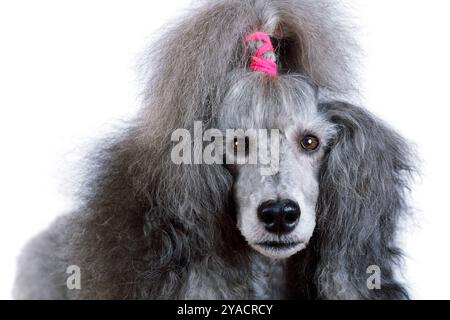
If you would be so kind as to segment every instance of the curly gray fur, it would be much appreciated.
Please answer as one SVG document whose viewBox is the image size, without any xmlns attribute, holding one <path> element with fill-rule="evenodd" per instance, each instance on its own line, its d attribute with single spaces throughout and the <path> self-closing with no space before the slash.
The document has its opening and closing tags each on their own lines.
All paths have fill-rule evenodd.
<svg viewBox="0 0 450 320">
<path fill-rule="evenodd" d="M 86 176 L 88 180 L 81 193 L 82 204 L 77 212 L 59 218 L 52 227 L 37 238 L 27 247 L 19 261 L 15 297 L 22 299 L 277 299 L 289 298 L 326 299 L 366 299 L 407 298 L 407 290 L 393 277 L 401 255 L 395 244 L 396 225 L 408 208 L 404 201 L 413 159 L 408 145 L 400 136 L 362 108 L 341 102 L 320 103 L 316 97 L 332 94 L 341 95 L 355 88 L 352 60 L 355 45 L 341 20 L 340 11 L 334 1 L 300 0 L 213 0 L 194 10 L 187 18 L 169 28 L 145 58 L 146 73 L 145 106 L 130 127 L 114 139 L 105 140 L 96 148 Z M 259 254 L 248 245 L 236 226 L 236 195 L 233 188 L 236 176 L 228 169 L 219 165 L 176 166 L 171 161 L 171 133 L 178 128 L 193 130 L 194 121 L 201 120 L 206 129 L 223 125 L 224 102 L 238 81 L 243 81 L 240 97 L 262 92 L 275 102 L 288 97 L 297 97 L 295 108 L 308 111 L 329 127 L 330 136 L 322 155 L 316 162 L 319 193 L 315 212 L 317 223 L 308 247 L 285 261 L 276 261 Z M 281 77 L 270 80 L 246 71 L 248 56 L 242 38 L 254 31 L 264 31 L 274 38 Z M 82 272 L 82 290 L 67 291 L 65 270 L 70 265 L 78 265 Z M 366 268 L 371 265 L 379 265 L 383 273 L 381 290 L 368 290 Z M 272 121 L 276 117 L 292 114 L 294 104 L 281 104 L 264 115 L 264 121 Z M 252 120 L 250 101 L 240 118 Z"/>
</svg>

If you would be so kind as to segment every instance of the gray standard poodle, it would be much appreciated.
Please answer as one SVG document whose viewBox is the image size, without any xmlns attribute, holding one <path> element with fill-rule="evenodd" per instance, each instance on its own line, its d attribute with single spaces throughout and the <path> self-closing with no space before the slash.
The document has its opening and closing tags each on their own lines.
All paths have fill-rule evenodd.
<svg viewBox="0 0 450 320">
<path fill-rule="evenodd" d="M 74 212 L 59 218 L 52 227 L 31 242 L 20 258 L 14 295 L 19 299 L 407 299 L 408 292 L 398 279 L 401 251 L 396 244 L 396 228 L 409 209 L 405 199 L 414 165 L 414 154 L 403 138 L 366 110 L 344 101 L 357 88 L 352 63 L 356 46 L 341 20 L 342 13 L 333 0 L 222 0 L 203 3 L 184 19 L 169 28 L 145 56 L 146 76 L 145 104 L 135 121 L 119 134 L 100 143 L 91 154 L 79 208 Z M 277 158 L 277 170 L 272 174 L 263 174 L 263 164 L 246 162 L 178 163 L 174 160 L 174 132 L 180 129 L 195 134 L 198 121 L 205 130 L 212 129 L 224 133 L 231 129 L 276 129 L 279 135 L 277 151 L 268 156 Z M 232 150 L 250 148 L 250 137 L 223 143 L 226 155 Z"/>
</svg>

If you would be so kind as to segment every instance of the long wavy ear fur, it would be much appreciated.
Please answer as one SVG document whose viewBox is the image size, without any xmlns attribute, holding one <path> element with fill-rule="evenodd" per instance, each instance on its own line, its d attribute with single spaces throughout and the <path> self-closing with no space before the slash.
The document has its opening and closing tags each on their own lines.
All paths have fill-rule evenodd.
<svg viewBox="0 0 450 320">
<path fill-rule="evenodd" d="M 320 193 L 318 205 L 318 223 L 317 230 L 319 241 L 319 262 L 316 273 L 316 278 L 319 294 L 322 298 L 342 298 L 399 299 L 408 297 L 407 292 L 400 283 L 395 280 L 394 267 L 400 261 L 401 253 L 395 243 L 396 228 L 401 218 L 408 210 L 405 198 L 411 174 L 415 170 L 412 161 L 414 157 L 409 145 L 405 140 L 375 117 L 363 109 L 342 102 L 332 102 L 320 106 L 320 110 L 337 126 L 339 133 L 334 144 L 329 151 L 320 175 Z M 369 276 L 366 270 L 371 266 L 378 266 L 381 271 L 381 290 L 369 290 L 366 282 Z"/>
</svg>

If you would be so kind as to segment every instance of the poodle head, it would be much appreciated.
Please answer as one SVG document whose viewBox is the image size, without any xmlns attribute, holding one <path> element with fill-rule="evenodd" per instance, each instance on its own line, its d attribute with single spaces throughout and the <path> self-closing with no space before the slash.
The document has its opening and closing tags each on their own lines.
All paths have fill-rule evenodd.
<svg viewBox="0 0 450 320">
<path fill-rule="evenodd" d="M 334 126 L 318 112 L 315 90 L 306 80 L 298 76 L 284 76 L 272 79 L 257 73 L 238 75 L 240 79 L 234 82 L 225 98 L 223 107 L 219 116 L 219 121 L 222 131 L 233 129 L 236 134 L 234 139 L 227 137 L 226 147 L 227 167 L 234 177 L 233 195 L 237 213 L 237 227 L 250 246 L 264 255 L 276 259 L 287 258 L 305 248 L 313 234 L 316 224 L 316 205 L 319 193 L 319 172 L 326 148 L 334 133 Z M 229 161 L 235 155 L 234 162 Z"/>
</svg>

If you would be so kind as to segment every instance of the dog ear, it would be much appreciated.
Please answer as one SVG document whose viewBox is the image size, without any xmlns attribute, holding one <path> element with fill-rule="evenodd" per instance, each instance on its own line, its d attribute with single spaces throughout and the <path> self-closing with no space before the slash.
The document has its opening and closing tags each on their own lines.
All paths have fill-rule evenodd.
<svg viewBox="0 0 450 320">
<path fill-rule="evenodd" d="M 400 261 L 401 253 L 395 244 L 395 235 L 399 220 L 408 210 L 405 198 L 413 167 L 414 154 L 409 145 L 402 137 L 364 109 L 341 102 L 320 104 L 319 108 L 337 128 L 337 135 L 333 144 L 328 151 L 320 175 L 320 193 L 317 209 L 318 214 L 317 231 L 319 239 L 320 255 L 316 278 L 319 294 L 326 298 L 384 298 L 408 298 L 407 291 L 394 278 L 394 268 Z"/>
</svg>

